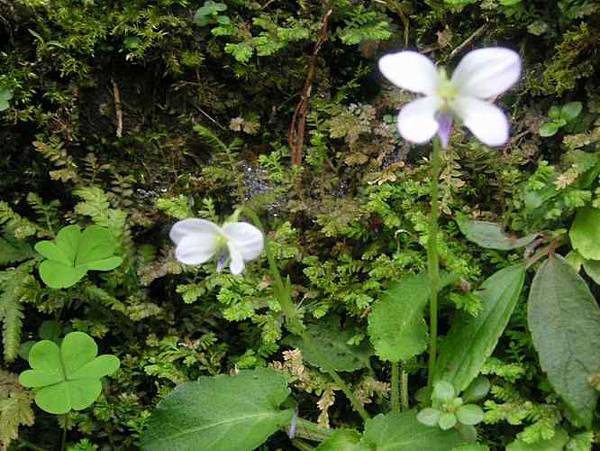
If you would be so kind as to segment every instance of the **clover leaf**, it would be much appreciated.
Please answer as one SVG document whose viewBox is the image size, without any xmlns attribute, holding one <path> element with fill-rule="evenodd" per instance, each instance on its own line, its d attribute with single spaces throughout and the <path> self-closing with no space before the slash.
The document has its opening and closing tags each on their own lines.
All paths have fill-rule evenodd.
<svg viewBox="0 0 600 451">
<path fill-rule="evenodd" d="M 105 354 L 97 357 L 98 348 L 93 338 L 82 332 L 73 332 L 66 335 L 60 347 L 52 341 L 43 340 L 33 345 L 29 353 L 28 360 L 32 369 L 22 372 L 19 377 L 20 384 L 26 387 L 37 388 L 35 399 L 36 404 L 44 411 L 54 414 L 65 414 L 73 410 L 82 410 L 90 406 L 100 395 L 102 388 L 100 378 L 114 373 L 120 367 L 120 361 L 116 356 Z"/>
<path fill-rule="evenodd" d="M 39 271 L 40 276 L 46 285 L 52 288 L 66 288 L 75 284 L 85 276 L 89 270 L 108 271 L 118 267 L 122 262 L 122 258 L 114 255 L 117 245 L 107 228 L 94 225 L 88 227 L 82 232 L 79 226 L 71 225 L 61 229 L 57 235 L 55 241 L 40 241 L 35 246 L 35 250 L 47 259 L 40 264 Z"/>
</svg>

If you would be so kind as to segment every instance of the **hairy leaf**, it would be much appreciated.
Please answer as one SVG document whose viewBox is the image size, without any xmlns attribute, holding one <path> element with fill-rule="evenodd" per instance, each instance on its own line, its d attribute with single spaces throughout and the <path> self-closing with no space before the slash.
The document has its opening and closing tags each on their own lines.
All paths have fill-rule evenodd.
<svg viewBox="0 0 600 451">
<path fill-rule="evenodd" d="M 160 402 L 150 418 L 148 427 L 142 438 L 142 448 L 146 450 L 185 451 L 203 450 L 220 451 L 236 451 L 253 450 L 280 428 L 290 423 L 293 413 L 291 409 L 282 410 L 280 406 L 290 393 L 284 376 L 270 369 L 260 369 L 244 371 L 234 376 L 221 375 L 213 377 L 202 377 L 197 381 L 180 385 Z"/>
<path fill-rule="evenodd" d="M 570 408 L 574 416 L 586 426 L 591 427 L 592 419 L 598 397 L 598 393 L 589 382 L 589 377 L 600 372 L 600 309 L 586 283 L 562 257 L 555 255 L 547 259 L 538 270 L 532 284 L 529 297 L 528 314 L 528 322 L 531 332 L 534 346 L 538 353 L 542 369 L 546 372 L 551 385 Z"/>
<path fill-rule="evenodd" d="M 427 344 L 427 327 L 423 317 L 423 311 L 430 295 L 430 288 L 428 276 L 424 274 L 406 276 L 395 284 L 384 293 L 381 299 L 375 302 L 369 317 L 368 332 L 376 353 L 381 359 L 393 362 L 409 359 L 425 351 Z M 454 281 L 454 276 L 445 274 L 442 278 L 442 287 Z"/>
</svg>

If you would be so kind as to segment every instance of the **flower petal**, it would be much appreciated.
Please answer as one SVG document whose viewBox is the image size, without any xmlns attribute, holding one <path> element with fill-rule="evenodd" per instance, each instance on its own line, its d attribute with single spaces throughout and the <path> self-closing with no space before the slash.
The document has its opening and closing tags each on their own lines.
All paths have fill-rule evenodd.
<svg viewBox="0 0 600 451">
<path fill-rule="evenodd" d="M 410 91 L 430 95 L 434 94 L 438 86 L 439 76 L 435 66 L 431 60 L 424 56 L 416 52 L 410 51 L 404 51 L 396 53 L 389 54 L 382 57 L 379 61 L 379 68 L 383 75 L 390 81 L 397 86 Z"/>
<path fill-rule="evenodd" d="M 509 124 L 506 116 L 502 110 L 496 106 L 488 102 L 472 97 L 459 97 L 453 102 L 452 107 L 455 112 L 462 120 L 464 124 L 480 141 L 489 146 L 499 146 L 504 144 L 508 141 L 509 135 Z"/>
<path fill-rule="evenodd" d="M 452 81 L 462 95 L 486 99 L 494 97 L 509 89 L 519 79 L 521 72 L 521 59 L 518 53 L 510 49 L 499 47 L 491 47 L 472 51 L 463 57 L 453 74 Z"/>
<path fill-rule="evenodd" d="M 239 249 L 237 249 L 235 243 L 229 241 L 227 245 L 229 250 L 230 258 L 230 272 L 234 275 L 238 275 L 242 273 L 245 267 L 244 263 L 244 259 Z"/>
<path fill-rule="evenodd" d="M 248 223 L 244 222 L 235 222 L 226 224 L 222 228 L 223 232 L 229 241 L 233 242 L 234 246 L 241 254 L 244 261 L 249 261 L 255 259 L 262 253 L 264 246 L 264 238 L 262 233 L 259 229 Z"/>
<path fill-rule="evenodd" d="M 441 104 L 441 100 L 433 95 L 415 100 L 404 106 L 400 112 L 398 119 L 398 125 L 399 131 L 403 138 L 414 143 L 422 143 L 426 142 L 432 138 L 438 130 L 439 126 L 435 116 Z"/>
<path fill-rule="evenodd" d="M 204 263 L 211 259 L 216 253 L 218 246 L 217 235 L 208 233 L 195 233 L 181 238 L 176 248 L 175 253 L 176 259 L 182 263 L 190 265 L 196 265 Z"/>
<path fill-rule="evenodd" d="M 175 244 L 179 244 L 182 238 L 188 235 L 197 233 L 210 234 L 220 234 L 220 228 L 215 224 L 207 220 L 194 218 L 190 218 L 179 221 L 173 225 L 170 231 L 170 238 Z"/>
</svg>

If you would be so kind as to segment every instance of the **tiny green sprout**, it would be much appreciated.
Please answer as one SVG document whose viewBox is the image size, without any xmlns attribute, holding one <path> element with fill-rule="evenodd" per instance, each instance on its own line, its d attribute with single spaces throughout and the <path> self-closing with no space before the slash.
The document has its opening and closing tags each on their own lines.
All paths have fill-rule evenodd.
<svg viewBox="0 0 600 451">
<path fill-rule="evenodd" d="M 549 137 L 554 135 L 562 128 L 573 122 L 581 113 L 583 106 L 581 102 L 569 102 L 561 107 L 555 106 L 551 107 L 548 114 L 550 120 L 546 122 L 540 127 L 539 132 L 540 136 L 545 137 Z"/>
<path fill-rule="evenodd" d="M 474 404 L 464 404 L 463 398 L 456 396 L 456 392 L 452 384 L 445 381 L 438 381 L 434 385 L 431 397 L 432 407 L 428 407 L 421 410 L 417 415 L 418 421 L 428 426 L 437 426 L 443 430 L 448 430 L 460 426 L 472 426 L 478 424 L 483 420 L 484 414 L 481 408 Z M 472 383 L 465 393 L 469 399 L 473 399 L 479 396 L 484 397 L 489 389 L 489 381 L 486 389 L 484 380 L 480 379 L 474 386 Z M 471 393 L 467 392 L 471 388 Z"/>
<path fill-rule="evenodd" d="M 46 259 L 39 266 L 39 273 L 43 282 L 51 288 L 66 288 L 74 285 L 84 277 L 89 270 L 102 271 L 109 271 L 119 266 L 122 262 L 122 257 L 113 255 L 117 248 L 117 244 L 107 228 L 94 225 L 88 227 L 82 232 L 79 226 L 71 225 L 63 228 L 59 231 L 54 241 L 47 240 L 38 242 L 34 249 Z"/>
<path fill-rule="evenodd" d="M 226 25 L 230 23 L 229 17 L 218 14 L 221 12 L 227 10 L 227 6 L 225 3 L 215 2 L 211 0 L 207 0 L 202 7 L 197 10 L 194 17 L 194 21 L 197 25 L 201 26 L 205 26 L 215 22 L 222 25 Z"/>
<path fill-rule="evenodd" d="M 93 338 L 82 332 L 71 332 L 65 336 L 59 348 L 55 342 L 48 340 L 43 340 L 33 345 L 28 355 L 28 360 L 32 369 L 26 370 L 20 374 L 19 381 L 22 386 L 36 389 L 35 402 L 44 411 L 54 414 L 65 414 L 73 410 L 82 410 L 93 404 L 100 394 L 102 390 L 101 378 L 113 374 L 120 367 L 120 360 L 115 356 L 109 354 L 97 356 L 98 348 Z"/>
</svg>

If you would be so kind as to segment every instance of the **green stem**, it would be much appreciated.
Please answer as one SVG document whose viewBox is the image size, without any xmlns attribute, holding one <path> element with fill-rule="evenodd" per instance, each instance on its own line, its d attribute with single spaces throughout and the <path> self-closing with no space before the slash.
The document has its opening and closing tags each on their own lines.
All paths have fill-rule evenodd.
<svg viewBox="0 0 600 451">
<path fill-rule="evenodd" d="M 441 142 L 436 138 L 433 142 L 433 149 L 431 159 L 431 176 L 430 195 L 431 209 L 429 225 L 429 232 L 427 244 L 427 254 L 428 270 L 430 285 L 430 338 L 428 372 L 428 385 L 431 386 L 436 363 L 437 350 L 438 316 L 439 267 L 439 261 L 437 245 L 438 231 L 439 205 L 438 201 L 439 193 L 439 180 L 441 169 Z"/>
<path fill-rule="evenodd" d="M 295 437 L 301 438 L 313 441 L 321 442 L 327 439 L 333 432 L 333 430 L 322 427 L 317 424 L 302 418 L 297 418 L 297 423 Z"/>
<path fill-rule="evenodd" d="M 321 365 L 323 370 L 328 373 L 337 385 L 347 397 L 351 403 L 353 407 L 360 415 L 364 421 L 369 420 L 369 415 L 350 389 L 337 372 L 325 354 L 322 353 L 318 345 L 313 338 L 307 331 L 301 320 L 297 309 L 292 299 L 289 284 L 284 282 L 278 267 L 269 242 L 268 238 L 265 233 L 265 240 L 264 245 L 265 251 L 269 265 L 271 275 L 274 281 L 274 292 L 280 304 L 286 323 L 286 328 L 292 333 L 299 336 Z M 257 227 L 264 231 L 262 224 L 257 214 L 251 209 L 243 206 L 243 210 Z"/>
<path fill-rule="evenodd" d="M 310 451 L 314 450 L 314 447 L 308 444 L 301 440 L 297 439 L 292 439 L 292 444 L 297 450 L 302 451 Z"/>
<path fill-rule="evenodd" d="M 401 371 L 401 402 L 402 410 L 405 411 L 409 410 L 408 384 L 408 376 L 407 372 L 403 369 Z"/>
<path fill-rule="evenodd" d="M 66 449 L 67 427 L 68 428 L 69 415 L 65 413 L 64 418 L 64 423 L 62 431 L 61 446 L 60 450 L 63 451 Z"/>
<path fill-rule="evenodd" d="M 391 367 L 391 396 L 392 412 L 397 414 L 400 410 L 399 391 L 399 362 L 392 362 Z"/>
</svg>

